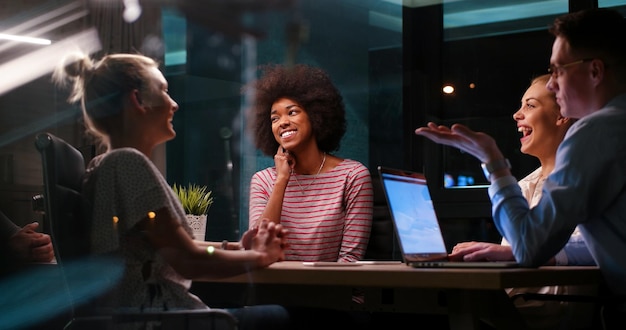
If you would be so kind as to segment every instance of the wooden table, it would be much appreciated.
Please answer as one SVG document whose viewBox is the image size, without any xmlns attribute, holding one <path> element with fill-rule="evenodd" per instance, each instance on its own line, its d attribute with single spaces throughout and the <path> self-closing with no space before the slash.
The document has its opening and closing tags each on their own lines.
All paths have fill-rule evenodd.
<svg viewBox="0 0 626 330">
<path fill-rule="evenodd" d="M 478 329 L 481 319 L 500 329 L 524 329 L 524 321 L 504 290 L 505 288 L 556 285 L 598 285 L 602 279 L 598 267 L 555 266 L 535 268 L 482 269 L 460 268 L 413 268 L 403 264 L 316 267 L 304 266 L 301 262 L 288 261 L 276 263 L 265 269 L 221 280 L 203 279 L 194 281 L 192 291 L 202 297 L 213 295 L 218 287 L 232 293 L 233 285 L 244 289 L 243 304 L 276 303 L 286 305 L 321 307 L 358 311 L 410 312 L 435 314 L 442 313 L 448 314 L 451 329 Z M 352 299 L 355 292 L 362 293 L 363 303 L 355 303 Z"/>
</svg>

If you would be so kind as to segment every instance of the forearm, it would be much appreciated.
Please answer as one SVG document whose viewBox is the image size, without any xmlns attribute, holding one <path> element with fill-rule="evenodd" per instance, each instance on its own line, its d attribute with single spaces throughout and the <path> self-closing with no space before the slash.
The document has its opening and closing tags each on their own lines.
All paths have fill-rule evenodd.
<svg viewBox="0 0 626 330">
<path fill-rule="evenodd" d="M 360 171 L 356 172 L 354 179 L 349 180 L 347 193 L 348 199 L 346 207 L 345 223 L 339 259 L 341 261 L 354 261 L 361 260 L 364 256 L 368 244 L 371 231 L 373 212 L 373 190 L 369 171 L 363 167 Z"/>
<path fill-rule="evenodd" d="M 343 233 L 338 261 L 343 262 L 354 262 L 363 259 L 369 240 L 371 228 L 371 220 L 369 221 L 357 221 L 357 223 L 353 222 L 347 224 Z"/>
<path fill-rule="evenodd" d="M 555 209 L 536 206 L 531 210 L 526 199 L 522 194 L 519 186 L 513 177 L 507 176 L 493 182 L 489 189 L 492 205 L 493 220 L 499 232 L 510 242 L 515 259 L 522 265 L 534 267 L 546 264 L 559 250 L 564 244 L 559 242 L 563 237 L 552 236 L 557 234 L 556 225 L 546 231 L 545 223 L 555 216 Z"/>
<path fill-rule="evenodd" d="M 225 250 L 220 249 L 222 243 L 212 242 L 202 242 L 193 240 L 183 227 L 179 221 L 172 217 L 164 210 L 158 210 L 155 218 L 145 218 L 137 225 L 139 230 L 154 248 L 157 253 L 179 274 L 185 278 L 192 279 L 201 276 L 209 276 L 213 278 L 218 278 L 235 275 L 270 264 L 268 254 L 250 250 L 241 251 Z"/>
<path fill-rule="evenodd" d="M 371 231 L 372 218 L 371 217 L 371 212 L 367 212 L 368 208 L 363 208 L 364 213 L 352 217 L 346 220 L 345 228 L 342 234 L 342 239 L 338 261 L 346 261 L 350 262 L 360 260 L 363 258 L 368 244 Z"/>
<path fill-rule="evenodd" d="M 199 246 L 206 249 L 207 247 L 211 246 L 215 248 L 216 249 L 231 250 L 240 250 L 244 249 L 241 243 L 242 242 L 232 242 L 224 240 L 225 241 L 217 242 L 199 241 L 195 241 L 198 246 Z"/>
<path fill-rule="evenodd" d="M 167 259 L 169 264 L 182 276 L 189 279 L 197 279 L 201 278 L 216 279 L 239 275 L 269 265 L 270 263 L 264 254 L 253 250 L 223 250 L 210 245 L 206 248 L 200 247 L 190 254 L 184 251 L 173 252 L 168 253 L 163 251 L 159 252 Z"/>
<path fill-rule="evenodd" d="M 358 261 L 363 259 L 367 245 L 367 241 L 362 242 L 342 242 L 340 254 L 338 260 L 340 262 L 353 262 Z"/>
</svg>

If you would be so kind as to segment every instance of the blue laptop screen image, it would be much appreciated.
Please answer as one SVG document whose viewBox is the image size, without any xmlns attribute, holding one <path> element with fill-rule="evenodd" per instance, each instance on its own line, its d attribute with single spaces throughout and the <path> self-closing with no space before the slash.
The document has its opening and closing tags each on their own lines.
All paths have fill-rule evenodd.
<svg viewBox="0 0 626 330">
<path fill-rule="evenodd" d="M 470 262 L 449 260 L 445 243 L 426 180 L 425 174 L 403 170 L 387 168 L 380 166 L 378 168 L 398 239 L 404 262 L 415 268 L 430 267 L 466 267 L 483 268 L 520 267 L 516 262 L 506 261 L 478 261 Z"/>
<path fill-rule="evenodd" d="M 401 246 L 402 251 L 404 255 L 413 254 L 422 254 L 439 253 L 446 254 L 446 249 L 432 201 L 425 178 L 404 176 L 386 173 L 381 173 L 388 202 L 394 221 Z"/>
</svg>

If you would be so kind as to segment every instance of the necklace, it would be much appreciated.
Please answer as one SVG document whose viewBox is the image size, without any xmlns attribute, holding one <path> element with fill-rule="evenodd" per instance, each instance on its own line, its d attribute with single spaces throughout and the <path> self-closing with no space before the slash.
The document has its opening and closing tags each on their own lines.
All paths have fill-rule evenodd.
<svg viewBox="0 0 626 330">
<path fill-rule="evenodd" d="M 296 183 L 297 183 L 301 190 L 302 194 L 304 194 L 307 189 L 315 182 L 322 169 L 324 166 L 326 159 L 326 154 L 324 151 L 323 155 L 323 159 L 318 170 L 313 179 L 306 187 L 306 188 L 301 185 L 293 169 L 291 171 L 292 176 L 296 179 Z"/>
</svg>

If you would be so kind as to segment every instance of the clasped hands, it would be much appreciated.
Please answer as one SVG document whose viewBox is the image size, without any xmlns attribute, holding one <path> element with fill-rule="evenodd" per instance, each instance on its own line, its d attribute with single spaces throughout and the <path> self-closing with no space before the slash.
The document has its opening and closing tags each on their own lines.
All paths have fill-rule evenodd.
<svg viewBox="0 0 626 330">
<path fill-rule="evenodd" d="M 281 224 L 277 224 L 266 219 L 262 219 L 259 223 L 259 225 L 248 230 L 243 234 L 240 240 L 240 245 L 245 249 L 265 253 L 276 258 L 274 261 L 279 261 L 284 260 L 285 256 L 284 251 L 288 247 L 287 236 L 287 231 Z"/>
</svg>

